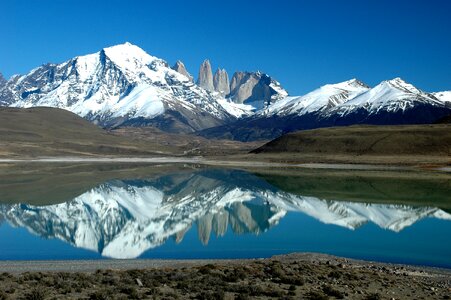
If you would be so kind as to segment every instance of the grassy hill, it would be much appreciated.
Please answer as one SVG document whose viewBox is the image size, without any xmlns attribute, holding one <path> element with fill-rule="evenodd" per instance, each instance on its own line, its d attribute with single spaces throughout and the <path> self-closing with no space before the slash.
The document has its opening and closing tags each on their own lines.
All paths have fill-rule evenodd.
<svg viewBox="0 0 451 300">
<path fill-rule="evenodd" d="M 0 108 L 0 157 L 10 158 L 17 157 L 56 156 L 66 155 L 73 156 L 96 155 L 147 155 L 154 154 L 160 151 L 170 151 L 159 145 L 158 147 L 150 143 L 135 141 L 122 137 L 116 136 L 72 113 L 61 109 L 41 107 L 27 109 L 15 108 Z"/>
<path fill-rule="evenodd" d="M 451 156 L 451 125 L 435 125 L 382 126 L 362 126 L 334 127 L 300 131 L 287 134 L 272 141 L 250 152 L 253 153 L 280 153 L 284 152 L 341 155 L 345 154 L 350 155 L 428 155 Z"/>
<path fill-rule="evenodd" d="M 451 165 L 451 124 L 434 124 L 430 125 L 364 126 L 334 127 L 300 131 L 287 134 L 267 143 L 249 153 L 245 159 L 289 163 L 367 164 L 398 165 L 407 165 L 425 168 Z"/>
<path fill-rule="evenodd" d="M 188 134 L 176 134 L 166 133 L 152 127 L 129 127 L 116 129 L 112 131 L 107 131 L 70 112 L 55 108 L 41 107 L 25 109 L 21 108 L 0 108 L 0 158 L 25 158 L 49 156 L 125 156 L 184 155 L 188 156 L 197 155 L 227 155 L 247 152 L 261 145 L 263 143 L 247 143 L 224 140 L 211 140 Z"/>
</svg>

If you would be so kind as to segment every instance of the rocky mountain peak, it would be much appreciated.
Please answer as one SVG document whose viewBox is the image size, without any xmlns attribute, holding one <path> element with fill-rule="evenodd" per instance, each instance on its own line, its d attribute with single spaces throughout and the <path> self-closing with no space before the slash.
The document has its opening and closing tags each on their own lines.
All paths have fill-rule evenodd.
<svg viewBox="0 0 451 300">
<path fill-rule="evenodd" d="M 187 71 L 185 66 L 183 62 L 181 60 L 177 60 L 173 67 L 172 68 L 172 69 L 185 76 L 192 82 L 194 81 L 193 76 Z"/>
<path fill-rule="evenodd" d="M 349 80 L 333 84 L 327 84 L 321 87 L 324 88 L 333 88 L 343 90 L 353 90 L 357 89 L 361 90 L 362 89 L 366 90 L 370 88 L 370 87 L 361 81 L 357 79 L 354 78 Z"/>
<path fill-rule="evenodd" d="M 219 92 L 220 94 L 224 96 L 229 94 L 230 93 L 230 89 L 229 80 L 228 74 L 225 69 L 222 69 L 218 68 L 214 75 L 213 82 L 215 91 Z"/>
<path fill-rule="evenodd" d="M 423 92 L 411 84 L 406 82 L 406 81 L 399 77 L 396 77 L 396 78 L 382 82 L 381 84 L 389 85 L 390 86 L 399 90 L 410 93 L 417 93 L 419 94 Z"/>
<path fill-rule="evenodd" d="M 197 84 L 201 87 L 208 91 L 214 91 L 213 78 L 211 65 L 209 60 L 207 59 L 205 60 L 204 60 L 200 67 L 199 72 L 199 74 Z"/>
<path fill-rule="evenodd" d="M 155 57 L 150 55 L 139 47 L 128 42 L 125 43 L 113 46 L 102 49 L 103 52 L 113 61 L 117 64 L 122 67 L 129 68 L 137 67 L 139 65 L 146 64 L 150 63 L 155 60 L 160 60 Z"/>
<path fill-rule="evenodd" d="M 244 103 L 253 105 L 257 109 L 262 108 L 274 102 L 287 96 L 288 94 L 280 85 L 279 83 L 266 74 L 259 71 L 257 72 L 235 72 L 232 78 L 229 97 L 236 103 Z"/>
<path fill-rule="evenodd" d="M 234 94 L 237 88 L 240 84 L 245 75 L 245 72 L 237 71 L 233 73 L 232 79 L 230 85 L 230 92 Z"/>
<path fill-rule="evenodd" d="M 358 87 L 370 88 L 369 86 L 362 81 L 358 79 L 354 78 L 352 79 L 347 81 L 347 83 L 349 86 Z"/>
<path fill-rule="evenodd" d="M 6 85 L 7 81 L 4 77 L 2 73 L 0 71 L 0 89 L 1 89 Z"/>
<path fill-rule="evenodd" d="M 71 111 L 103 127 L 132 126 L 154 126 L 166 131 L 189 132 L 223 124 L 232 117 L 216 99 L 216 96 L 191 83 L 187 77 L 168 67 L 164 60 L 150 55 L 140 48 L 129 43 L 105 48 L 95 53 L 75 57 L 63 63 L 44 65 L 34 69 L 27 74 L 9 80 L 4 88 L 0 90 L 0 104 L 16 107 L 29 107 L 38 106 L 57 107 Z"/>
</svg>

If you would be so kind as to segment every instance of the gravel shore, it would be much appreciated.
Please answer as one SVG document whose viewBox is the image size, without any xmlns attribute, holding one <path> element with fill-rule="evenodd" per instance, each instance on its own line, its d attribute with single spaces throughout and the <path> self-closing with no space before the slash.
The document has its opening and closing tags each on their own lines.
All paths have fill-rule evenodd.
<svg viewBox="0 0 451 300">
<path fill-rule="evenodd" d="M 38 261 L 30 262 L 22 261 L 0 262 L 0 299 L 188 299 L 450 299 L 451 291 L 451 270 L 422 267 L 387 264 L 353 260 L 326 255 L 303 253 L 278 256 L 266 259 L 226 260 L 106 260 L 84 261 Z"/>
</svg>

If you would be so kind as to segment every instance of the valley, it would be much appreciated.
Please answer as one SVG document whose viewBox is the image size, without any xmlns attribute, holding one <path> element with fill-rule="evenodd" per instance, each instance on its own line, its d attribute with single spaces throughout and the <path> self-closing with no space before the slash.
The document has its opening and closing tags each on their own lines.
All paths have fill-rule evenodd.
<svg viewBox="0 0 451 300">
<path fill-rule="evenodd" d="M 214 75 L 208 58 L 201 65 L 197 82 L 180 60 L 172 67 L 165 61 L 147 53 L 136 45 L 125 43 L 102 49 L 95 53 L 76 57 L 60 64 L 46 64 L 34 69 L 25 75 L 18 75 L 0 81 L 0 156 L 4 159 L 24 159 L 48 157 L 148 157 L 166 156 L 187 157 L 200 156 L 211 161 L 266 162 L 295 164 L 308 163 L 344 163 L 429 166 L 447 166 L 450 162 L 450 128 L 446 121 L 451 114 L 449 92 L 425 92 L 398 77 L 371 87 L 357 79 L 322 86 L 302 96 L 290 96 L 278 81 L 263 72 L 235 71 L 230 81 L 226 69 L 218 68 Z"/>
<path fill-rule="evenodd" d="M 210 1 L 4 0 L 1 5 L 0 90 L 0 300 L 89 299 L 93 300 L 158 299 L 239 300 L 262 299 L 356 300 L 451 299 L 451 32 L 451 1 L 268 1 Z"/>
<path fill-rule="evenodd" d="M 114 130 L 105 130 L 70 112 L 54 108 L 39 107 L 26 109 L 16 108 L 0 108 L 0 158 L 11 158 L 26 159 L 44 157 L 133 157 L 222 155 L 245 153 L 261 145 L 261 142 L 244 143 L 239 141 L 219 140 L 209 140 L 201 137 L 182 134 L 175 134 L 167 133 L 151 127 L 126 127 Z"/>
<path fill-rule="evenodd" d="M 75 57 L 60 64 L 51 63 L 40 66 L 23 75 L 16 75 L 0 81 L 0 105 L 4 107 L 26 108 L 35 107 L 52 107 L 68 110 L 108 130 L 135 127 L 151 127 L 170 134 L 192 134 L 210 139 L 246 141 L 267 141 L 293 131 L 325 127 L 359 125 L 393 125 L 430 124 L 445 119 L 451 114 L 451 104 L 448 91 L 436 92 L 426 92 L 398 77 L 382 81 L 373 88 L 356 78 L 333 84 L 326 84 L 304 95 L 298 96 L 289 94 L 278 81 L 263 72 L 235 71 L 230 81 L 226 70 L 218 68 L 213 77 L 211 62 L 207 59 L 201 65 L 196 83 L 181 60 L 171 68 L 166 61 L 147 53 L 139 47 L 128 42 L 104 48 L 95 53 Z"/>
<path fill-rule="evenodd" d="M 449 124 L 388 126 L 346 126 L 299 131 L 287 134 L 270 142 L 263 140 L 248 142 L 229 140 L 208 139 L 194 134 L 169 133 L 152 127 L 123 127 L 105 130 L 74 114 L 60 109 L 39 107 L 26 109 L 20 108 L 0 108 L 0 158 L 5 160 L 9 159 L 28 160 L 54 157 L 60 160 L 89 159 L 139 159 L 164 157 L 187 158 L 197 158 L 200 163 L 237 166 L 241 165 L 278 164 L 295 167 L 301 164 L 340 164 L 363 164 L 395 166 L 413 166 L 423 168 L 447 167 L 450 163 L 451 132 Z"/>
</svg>

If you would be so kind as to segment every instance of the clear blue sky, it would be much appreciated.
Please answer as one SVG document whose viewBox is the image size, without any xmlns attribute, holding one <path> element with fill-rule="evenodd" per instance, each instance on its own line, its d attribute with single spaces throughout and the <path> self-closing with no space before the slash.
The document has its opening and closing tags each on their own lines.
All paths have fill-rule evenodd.
<svg viewBox="0 0 451 300">
<path fill-rule="evenodd" d="M 49 0 L 0 0 L 0 71 L 7 77 L 17 73 L 22 74 L 46 62 L 61 62 L 75 56 L 95 52 L 104 47 L 128 41 L 139 46 L 151 54 L 167 60 L 171 65 L 178 59 L 184 61 L 189 71 L 197 78 L 198 66 L 205 57 L 211 59 L 214 70 L 218 66 L 226 68 L 230 75 L 236 70 L 261 70 L 275 77 L 293 95 L 304 93 L 324 84 L 342 81 L 356 77 L 371 85 L 399 76 L 427 91 L 451 90 L 451 1 L 443 0 L 406 1 L 402 0 L 316 1 L 249 1 L 244 0 L 214 1 L 140 1 L 136 0 L 118 1 L 81 0 L 77 1 Z"/>
</svg>

